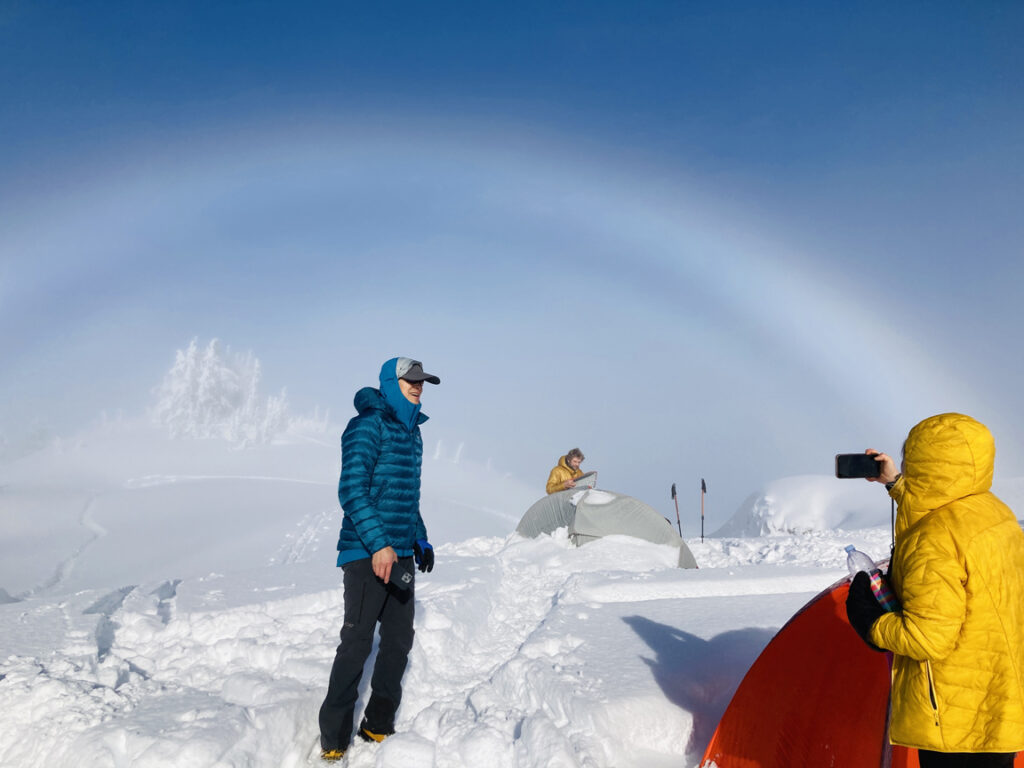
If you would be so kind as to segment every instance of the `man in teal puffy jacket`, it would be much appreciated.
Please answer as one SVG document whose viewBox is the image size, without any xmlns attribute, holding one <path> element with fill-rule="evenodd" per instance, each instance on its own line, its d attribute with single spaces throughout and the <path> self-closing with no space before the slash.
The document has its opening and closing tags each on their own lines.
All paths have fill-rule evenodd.
<svg viewBox="0 0 1024 768">
<path fill-rule="evenodd" d="M 350 744 L 360 679 L 379 622 L 380 643 L 371 681 L 371 694 L 358 732 L 362 739 L 380 741 L 394 732 L 394 720 L 402 695 L 401 683 L 413 641 L 414 595 L 413 570 L 432 571 L 434 556 L 419 509 L 422 442 L 419 426 L 429 418 L 419 409 L 424 382 L 439 384 L 439 377 L 424 372 L 421 362 L 401 356 L 384 362 L 380 374 L 380 389 L 361 388 L 354 398 L 358 415 L 351 419 L 342 436 L 342 467 L 338 495 L 344 514 L 338 545 L 338 565 L 344 570 L 344 622 L 326 696 L 319 713 L 322 759 L 339 760 Z"/>
</svg>

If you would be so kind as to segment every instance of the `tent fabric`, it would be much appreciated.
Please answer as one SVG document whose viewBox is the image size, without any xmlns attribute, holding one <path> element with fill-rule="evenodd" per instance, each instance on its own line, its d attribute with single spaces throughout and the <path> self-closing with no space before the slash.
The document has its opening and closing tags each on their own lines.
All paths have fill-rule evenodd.
<svg viewBox="0 0 1024 768">
<path fill-rule="evenodd" d="M 673 544 L 679 537 L 662 516 L 653 513 L 649 506 L 633 498 L 596 490 L 584 495 L 576 505 L 576 512 L 568 532 L 581 543 L 605 536 L 629 531 L 633 535 L 656 543 Z"/>
<path fill-rule="evenodd" d="M 849 625 L 844 611 L 849 582 L 844 578 L 812 599 L 772 639 L 744 677 L 720 721 L 701 762 L 702 768 L 873 768 L 918 768 L 917 750 L 889 745 L 888 724 L 891 655 L 870 650 Z M 1024 768 L 1024 752 L 1017 756 L 1014 768 Z"/>
<path fill-rule="evenodd" d="M 574 489 L 569 489 L 544 496 L 532 505 L 523 516 L 516 529 L 517 533 L 529 538 L 535 538 L 543 534 L 551 532 L 559 528 L 568 526 L 575 514 L 575 508 L 571 502 L 571 498 L 575 493 Z"/>
<path fill-rule="evenodd" d="M 551 532 L 561 527 L 568 527 L 570 539 L 578 546 L 608 535 L 629 535 L 656 543 L 674 546 L 679 549 L 678 567 L 695 569 L 697 565 L 692 553 L 667 520 L 646 504 L 632 497 L 593 488 L 581 491 L 578 487 L 549 495 L 537 501 L 527 510 L 516 529 L 521 535 L 532 538 Z"/>
<path fill-rule="evenodd" d="M 575 507 L 572 500 L 582 490 L 593 488 L 596 482 L 597 473 L 593 471 L 584 474 L 576 480 L 577 487 L 546 495 L 533 504 L 524 515 L 517 527 L 516 531 L 525 537 L 532 538 L 551 532 L 561 527 L 567 527 L 575 514 Z"/>
</svg>

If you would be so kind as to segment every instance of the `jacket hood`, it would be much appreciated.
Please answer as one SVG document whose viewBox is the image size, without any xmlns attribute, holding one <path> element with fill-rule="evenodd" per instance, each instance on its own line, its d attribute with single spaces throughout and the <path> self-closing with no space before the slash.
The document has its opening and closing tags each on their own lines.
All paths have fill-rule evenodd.
<svg viewBox="0 0 1024 768">
<path fill-rule="evenodd" d="M 970 417 L 956 413 L 947 413 L 931 417 L 919 423 L 910 431 L 904 447 L 903 470 L 904 492 L 911 514 L 906 521 L 909 526 L 926 513 L 962 498 L 990 491 L 993 476 L 995 452 L 994 439 L 986 426 Z"/>
<path fill-rule="evenodd" d="M 402 393 L 398 383 L 397 370 L 398 357 L 394 357 L 385 362 L 382 366 L 379 377 L 380 385 L 380 394 L 396 419 L 410 431 L 420 424 L 427 420 L 427 416 L 421 413 L 421 405 L 410 402 Z"/>
<path fill-rule="evenodd" d="M 354 406 L 360 415 L 373 410 L 378 410 L 383 411 L 387 409 L 386 403 L 380 391 L 371 387 L 362 387 L 356 394 L 354 400 Z"/>
</svg>

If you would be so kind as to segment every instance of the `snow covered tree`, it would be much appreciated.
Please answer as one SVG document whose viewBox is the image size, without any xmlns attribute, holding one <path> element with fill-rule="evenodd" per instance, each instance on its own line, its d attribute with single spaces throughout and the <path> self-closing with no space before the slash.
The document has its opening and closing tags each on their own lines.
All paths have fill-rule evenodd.
<svg viewBox="0 0 1024 768">
<path fill-rule="evenodd" d="M 220 342 L 215 338 L 202 350 L 197 339 L 193 339 L 186 350 L 177 350 L 174 364 L 157 391 L 157 402 L 153 414 L 156 421 L 166 426 L 173 437 L 222 438 L 243 446 L 268 442 L 289 427 L 287 396 L 283 390 L 280 395 L 263 398 L 260 393 L 261 365 L 251 352 L 245 355 L 232 355 L 229 349 L 222 352 Z"/>
</svg>

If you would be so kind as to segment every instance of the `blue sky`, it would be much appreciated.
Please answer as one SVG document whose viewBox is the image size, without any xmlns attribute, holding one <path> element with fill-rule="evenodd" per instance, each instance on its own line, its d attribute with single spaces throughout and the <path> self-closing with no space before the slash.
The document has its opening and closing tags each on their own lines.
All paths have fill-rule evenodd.
<svg viewBox="0 0 1024 768">
<path fill-rule="evenodd" d="M 433 435 L 540 485 L 557 455 L 579 443 L 607 487 L 657 502 L 669 486 L 709 480 L 720 521 L 763 482 L 788 474 L 829 472 L 832 453 L 878 444 L 893 449 L 912 424 L 938 410 L 965 410 L 990 423 L 1001 449 L 1001 472 L 1024 477 L 1020 298 L 1024 281 L 1021 221 L 1024 9 L 1013 3 L 760 3 L 315 4 L 311 3 L 0 3 L 0 323 L 1 435 L 11 442 L 30 429 L 70 430 L 104 410 L 141 411 L 179 346 L 216 336 L 261 358 L 269 387 L 287 386 L 294 407 L 322 406 L 342 420 L 357 386 L 372 382 L 381 361 L 396 354 L 420 357 L 445 380 L 427 399 Z"/>
</svg>

